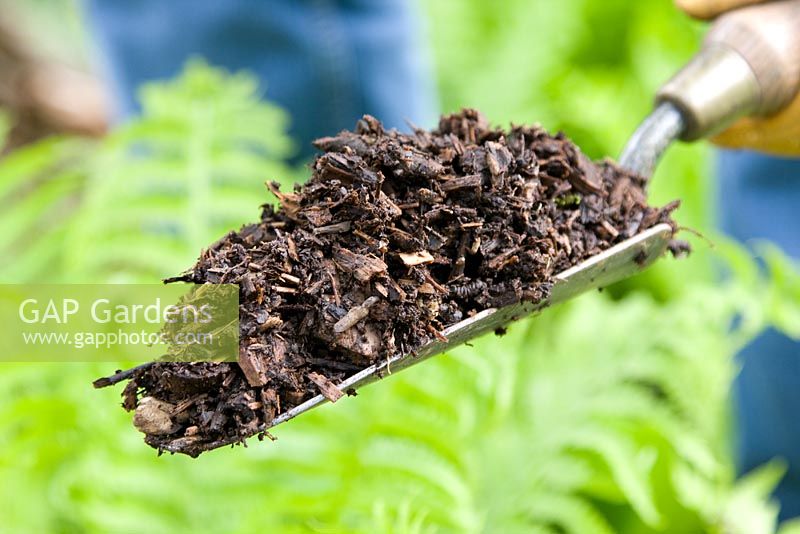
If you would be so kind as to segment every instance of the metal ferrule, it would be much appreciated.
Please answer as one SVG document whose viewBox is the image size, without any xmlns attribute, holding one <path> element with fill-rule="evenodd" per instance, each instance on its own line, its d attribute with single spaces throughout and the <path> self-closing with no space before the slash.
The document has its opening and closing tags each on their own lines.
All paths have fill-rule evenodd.
<svg viewBox="0 0 800 534">
<path fill-rule="evenodd" d="M 756 112 L 761 101 L 761 89 L 754 73 L 747 61 L 735 50 L 722 43 L 712 43 L 695 56 L 690 62 L 661 88 L 657 95 L 657 103 L 668 102 L 675 106 L 681 113 L 684 123 L 681 139 L 687 141 L 703 138 L 723 130 L 738 118 Z"/>
</svg>

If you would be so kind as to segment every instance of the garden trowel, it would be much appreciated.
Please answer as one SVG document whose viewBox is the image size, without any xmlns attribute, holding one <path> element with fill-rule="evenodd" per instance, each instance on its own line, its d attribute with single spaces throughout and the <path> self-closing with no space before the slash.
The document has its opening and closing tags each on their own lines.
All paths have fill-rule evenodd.
<svg viewBox="0 0 800 534">
<path fill-rule="evenodd" d="M 781 109 L 797 94 L 800 77 L 800 36 L 795 30 L 800 27 L 800 0 L 789 0 L 736 10 L 721 17 L 711 26 L 701 51 L 658 92 L 655 109 L 631 137 L 620 158 L 621 166 L 644 176 L 650 176 L 662 153 L 675 140 L 693 141 L 714 134 L 744 115 L 769 115 Z M 450 327 L 412 354 L 396 354 L 351 376 L 335 386 L 343 392 L 350 391 L 448 350 L 484 333 L 501 329 L 511 322 L 592 289 L 603 287 L 638 273 L 664 254 L 673 236 L 673 230 L 668 224 L 658 224 L 557 275 L 548 299 L 537 302 L 522 302 L 505 307 L 487 309 Z M 327 397 L 321 394 L 281 414 L 258 430 L 267 430 L 327 401 Z M 213 449 L 231 442 L 206 443 L 206 448 Z"/>
</svg>

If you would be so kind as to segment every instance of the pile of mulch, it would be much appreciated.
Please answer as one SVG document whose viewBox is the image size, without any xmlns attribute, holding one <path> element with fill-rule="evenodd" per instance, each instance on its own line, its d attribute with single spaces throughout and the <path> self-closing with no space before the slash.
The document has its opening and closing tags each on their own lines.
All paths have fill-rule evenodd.
<svg viewBox="0 0 800 534">
<path fill-rule="evenodd" d="M 127 378 L 123 407 L 136 411 L 134 421 L 152 447 L 193 455 L 255 435 L 264 436 L 274 417 L 321 393 L 334 401 L 341 393 L 334 385 L 369 365 L 398 353 L 412 353 L 449 326 L 487 308 L 547 299 L 554 275 L 660 222 L 675 226 L 670 217 L 678 202 L 659 208 L 647 206 L 644 179 L 605 161 L 593 163 L 561 133 L 553 137 L 539 127 L 513 126 L 509 131 L 491 127 L 476 110 L 443 117 L 436 131 L 415 130 L 412 135 L 385 130 L 378 120 L 366 115 L 353 130 L 315 141 L 322 153 L 314 160 L 312 179 L 292 192 L 281 192 L 276 184 L 268 184 L 281 206 L 264 205 L 261 221 L 229 234 L 204 251 L 194 268 L 168 282 L 233 283 L 240 285 L 240 355 L 238 363 L 152 363 L 98 382 L 102 386 Z"/>
</svg>

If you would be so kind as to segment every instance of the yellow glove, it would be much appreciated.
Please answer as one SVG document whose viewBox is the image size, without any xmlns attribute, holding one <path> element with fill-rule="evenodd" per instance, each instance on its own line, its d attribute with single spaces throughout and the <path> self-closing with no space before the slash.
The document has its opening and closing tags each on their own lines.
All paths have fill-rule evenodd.
<svg viewBox="0 0 800 534">
<path fill-rule="evenodd" d="M 731 148 L 745 148 L 773 154 L 796 156 L 800 155 L 800 95 L 797 95 L 789 105 L 777 114 L 769 117 L 755 117 L 741 119 L 728 129 L 711 139 L 718 145 Z M 727 11 L 748 5 L 762 3 L 764 0 L 674 0 L 678 7 L 693 17 L 703 19 L 711 19 Z"/>
<path fill-rule="evenodd" d="M 675 0 L 676 5 L 682 10 L 693 17 L 706 20 L 711 19 L 725 12 L 748 5 L 761 3 L 765 0 Z"/>
</svg>

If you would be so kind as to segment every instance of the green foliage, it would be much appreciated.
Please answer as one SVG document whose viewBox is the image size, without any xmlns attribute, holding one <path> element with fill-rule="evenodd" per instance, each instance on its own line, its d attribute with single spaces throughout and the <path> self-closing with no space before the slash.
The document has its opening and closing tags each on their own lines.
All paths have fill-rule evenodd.
<svg viewBox="0 0 800 534">
<path fill-rule="evenodd" d="M 52 138 L 16 151 L 3 158 L 0 167 L 0 256 L 13 260 L 0 262 L 0 280 L 8 282 L 21 282 L 41 280 L 56 281 L 60 275 L 59 262 L 63 253 L 63 242 L 69 222 L 75 214 L 80 203 L 81 193 L 85 178 L 80 169 L 82 158 L 86 156 L 90 147 L 81 141 Z"/>
<path fill-rule="evenodd" d="M 516 326 L 502 339 L 489 337 L 362 390 L 358 397 L 327 406 L 275 430 L 277 443 L 251 443 L 248 449 L 214 451 L 198 460 L 181 457 L 158 458 L 143 443 L 117 405 L 117 390 L 90 391 L 88 382 L 104 370 L 99 365 L 41 366 L 21 365 L 5 369 L 0 391 L 5 401 L 0 408 L 0 478 L 16 482 L 0 488 L 0 515 L 6 524 L 41 531 L 136 531 L 144 520 L 151 532 L 196 531 L 365 532 L 715 532 L 771 532 L 775 509 L 764 497 L 780 470 L 735 485 L 724 442 L 728 386 L 735 372 L 732 355 L 758 325 L 746 320 L 733 335 L 726 335 L 732 316 L 768 302 L 739 298 L 756 292 L 698 286 L 666 304 L 640 293 L 617 303 L 601 294 L 592 294 Z"/>
<path fill-rule="evenodd" d="M 773 282 L 767 295 L 768 302 L 766 309 L 768 314 L 767 321 L 791 336 L 800 339 L 800 278 L 796 275 L 800 271 L 800 267 L 783 253 L 778 247 L 770 243 L 761 243 L 760 250 L 769 270 L 770 276 Z"/>
<path fill-rule="evenodd" d="M 774 531 L 779 508 L 776 503 L 770 502 L 764 504 L 763 500 L 768 497 L 783 476 L 787 467 L 783 462 L 775 460 L 747 474 L 739 481 L 726 506 L 725 520 L 723 524 L 723 532 L 739 531 L 744 532 L 770 532 Z M 780 532 L 785 532 L 783 527 Z"/>
<path fill-rule="evenodd" d="M 794 265 L 773 248 L 763 248 L 769 279 L 740 247 L 717 240 L 713 254 L 703 242 L 690 261 L 666 261 L 623 288 L 584 297 L 514 326 L 505 338 L 488 337 L 363 390 L 356 399 L 345 399 L 277 428 L 278 443 L 251 442 L 248 449 L 215 451 L 196 460 L 183 457 L 158 458 L 142 441 L 119 406 L 118 390 L 91 391 L 90 380 L 110 371 L 107 364 L 3 365 L 0 385 L 0 532 L 251 532 L 600 532 L 772 532 L 777 508 L 767 497 L 784 467 L 772 463 L 737 483 L 727 444 L 729 387 L 736 370 L 732 358 L 737 349 L 769 322 L 787 328 L 800 324 L 800 278 Z M 98 143 L 53 138 L 0 159 L 0 281 L 153 281 L 189 266 L 200 250 L 224 232 L 256 217 L 265 179 L 289 181 L 300 173 L 277 162 L 289 151 L 282 112 L 259 100 L 256 85 L 249 76 L 225 74 L 195 61 L 177 81 L 147 86 L 142 92 L 143 114 Z M 541 121 L 548 128 L 564 128 L 593 158 L 616 154 L 647 110 L 653 90 L 694 50 L 699 32 L 664 0 L 649 2 L 565 0 L 559 2 L 438 0 L 426 3 L 445 110 L 475 105 L 496 123 Z M 704 148 L 694 146 L 673 148 L 654 178 L 652 196 L 659 202 L 682 198 L 681 222 L 706 232 L 710 227 Z M 710 264 L 723 259 L 733 273 L 725 287 L 716 284 Z"/>
</svg>

